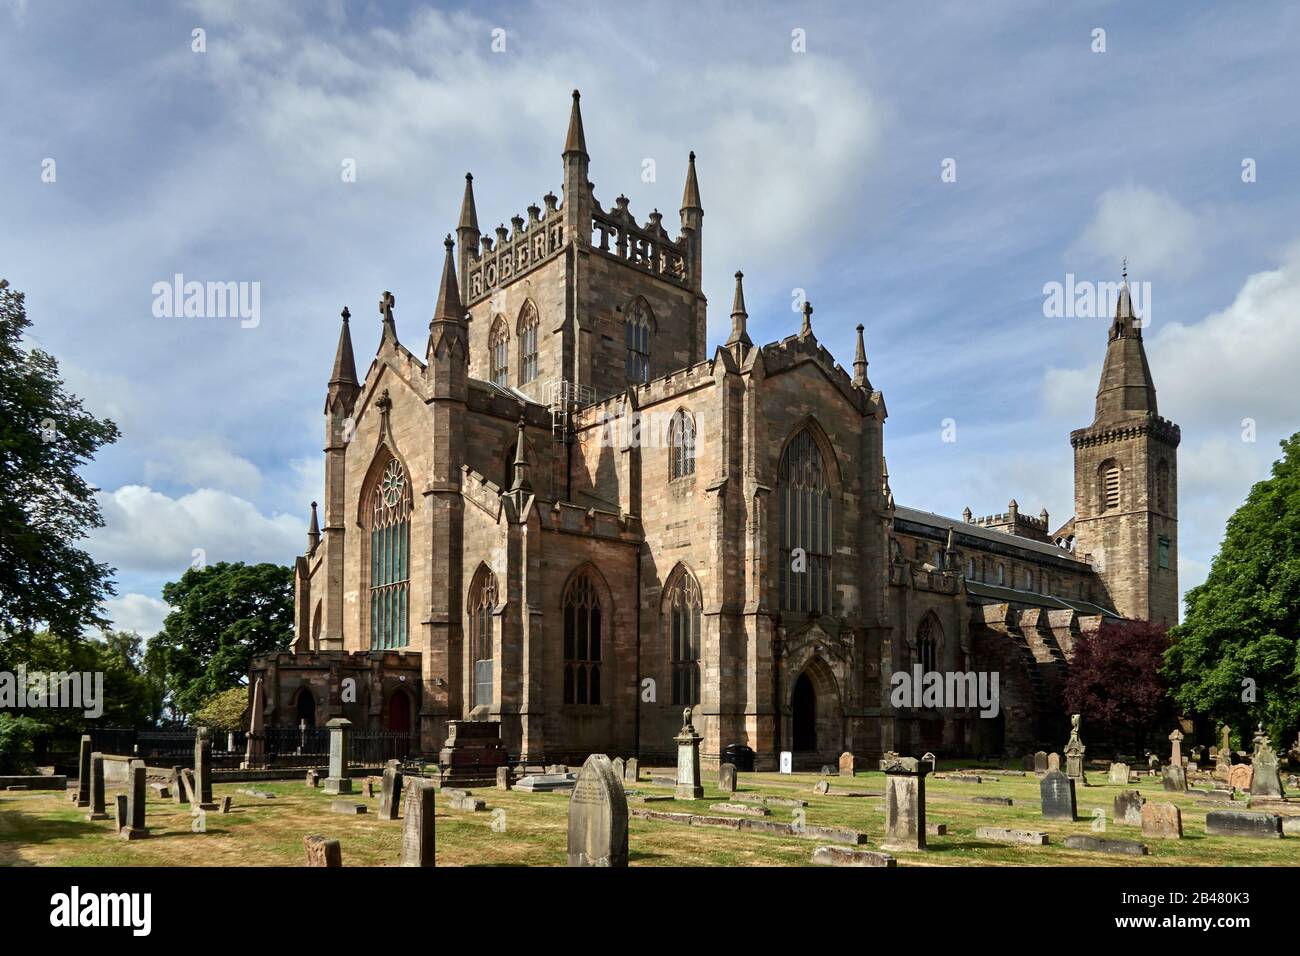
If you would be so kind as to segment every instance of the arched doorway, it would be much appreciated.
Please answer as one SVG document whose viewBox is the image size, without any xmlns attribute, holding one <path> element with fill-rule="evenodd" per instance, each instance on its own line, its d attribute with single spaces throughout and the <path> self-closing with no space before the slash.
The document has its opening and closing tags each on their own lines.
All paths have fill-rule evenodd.
<svg viewBox="0 0 1300 956">
<path fill-rule="evenodd" d="M 406 692 L 399 689 L 394 692 L 389 701 L 386 730 L 390 732 L 397 733 L 409 733 L 411 724 L 411 708 L 410 699 Z"/>
<path fill-rule="evenodd" d="M 306 727 L 310 729 L 316 727 L 316 702 L 310 689 L 304 686 L 299 689 L 296 705 L 296 725 L 301 726 L 305 723 Z"/>
<path fill-rule="evenodd" d="M 817 751 L 816 696 L 813 684 L 806 671 L 801 673 L 795 684 L 792 700 L 792 744 L 795 751 Z"/>
</svg>

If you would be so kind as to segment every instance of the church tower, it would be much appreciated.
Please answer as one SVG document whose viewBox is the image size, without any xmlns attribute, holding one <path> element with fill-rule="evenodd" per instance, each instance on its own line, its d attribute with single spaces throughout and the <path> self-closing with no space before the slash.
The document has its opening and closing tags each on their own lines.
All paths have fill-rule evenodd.
<svg viewBox="0 0 1300 956">
<path fill-rule="evenodd" d="M 1089 556 L 1107 594 L 1097 596 L 1123 616 L 1171 626 L 1178 622 L 1179 594 L 1177 583 L 1177 477 L 1176 450 L 1180 440 L 1180 427 L 1158 414 L 1155 389 L 1144 350 L 1140 317 L 1134 316 L 1125 268 L 1096 399 L 1094 422 L 1089 427 L 1073 431 L 1075 507 L 1073 531 L 1077 553 Z"/>
</svg>

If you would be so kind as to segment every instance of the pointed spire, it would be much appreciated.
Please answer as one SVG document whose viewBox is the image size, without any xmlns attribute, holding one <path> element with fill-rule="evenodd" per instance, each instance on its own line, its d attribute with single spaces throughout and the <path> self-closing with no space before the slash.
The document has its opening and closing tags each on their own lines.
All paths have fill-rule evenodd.
<svg viewBox="0 0 1300 956">
<path fill-rule="evenodd" d="M 812 334 L 811 321 L 811 316 L 814 310 L 809 300 L 805 299 L 803 306 L 803 318 L 799 336 L 804 338 Z"/>
<path fill-rule="evenodd" d="M 313 501 L 311 504 L 311 515 L 309 527 L 308 538 L 309 543 L 307 553 L 309 557 L 314 554 L 319 544 L 321 535 L 318 521 L 317 502 Z"/>
<path fill-rule="evenodd" d="M 390 291 L 384 291 L 379 301 L 379 311 L 382 317 L 382 326 L 381 341 L 391 338 L 396 343 L 397 337 L 393 312 L 395 305 L 395 298 Z"/>
<path fill-rule="evenodd" d="M 476 233 L 479 232 L 474 195 L 472 186 L 473 178 L 472 174 L 467 172 L 465 177 L 466 181 L 458 229 L 469 229 Z"/>
<path fill-rule="evenodd" d="M 695 163 L 695 152 L 690 151 L 688 161 L 688 169 L 682 201 L 682 210 L 693 209 L 702 211 L 702 206 L 697 178 Z"/>
<path fill-rule="evenodd" d="M 522 413 L 518 424 L 517 441 L 513 464 L 513 478 L 510 491 L 532 492 L 532 486 L 528 474 L 529 465 L 526 454 L 525 420 Z"/>
<path fill-rule="evenodd" d="M 587 151 L 580 107 L 580 93 L 576 88 L 572 94 L 572 103 L 571 112 L 563 155 L 578 153 L 587 157 Z"/>
<path fill-rule="evenodd" d="M 954 529 L 951 525 L 948 529 L 945 550 L 945 567 L 951 570 L 956 570 L 955 556 L 956 554 L 955 541 L 955 533 Z"/>
<path fill-rule="evenodd" d="M 740 270 L 734 274 L 735 282 L 735 289 L 731 314 L 732 324 L 731 333 L 724 345 L 729 348 L 735 345 L 752 346 L 752 341 L 747 332 L 747 315 L 743 290 L 743 274 Z"/>
<path fill-rule="evenodd" d="M 350 312 L 346 306 L 341 311 L 342 323 L 332 373 L 328 385 L 357 385 L 356 369 L 349 325 Z"/>
<path fill-rule="evenodd" d="M 1156 393 L 1143 345 L 1141 323 L 1133 311 L 1125 259 L 1114 321 L 1110 328 L 1108 345 L 1096 399 L 1095 424 L 1127 418 L 1157 414 Z"/>
<path fill-rule="evenodd" d="M 962 515 L 965 523 L 972 523 L 973 519 L 973 514 L 968 505 L 963 510 Z"/>
<path fill-rule="evenodd" d="M 464 322 L 464 313 L 459 294 L 453 252 L 455 243 L 449 233 L 444 240 L 445 256 L 442 274 L 433 319 L 430 324 L 440 321 L 449 321 L 460 323 Z"/>
<path fill-rule="evenodd" d="M 864 327 L 861 323 L 856 328 L 856 347 L 855 352 L 853 385 L 859 387 L 868 387 L 867 370 L 868 363 L 865 355 L 864 338 Z"/>
</svg>

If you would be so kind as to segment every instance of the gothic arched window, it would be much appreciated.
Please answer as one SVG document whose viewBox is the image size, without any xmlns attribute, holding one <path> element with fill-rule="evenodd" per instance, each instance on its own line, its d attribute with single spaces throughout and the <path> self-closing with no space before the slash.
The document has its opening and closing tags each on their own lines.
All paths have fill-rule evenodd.
<svg viewBox="0 0 1300 956">
<path fill-rule="evenodd" d="M 932 672 L 937 670 L 938 652 L 938 641 L 935 633 L 939 629 L 932 615 L 927 615 L 922 621 L 918 631 L 916 650 L 916 660 L 922 667 L 924 672 Z"/>
<path fill-rule="evenodd" d="M 590 574 L 584 570 L 571 582 L 564 596 L 564 654 L 563 699 L 565 704 L 600 704 L 600 693 L 603 627 L 602 614 L 598 593 Z"/>
<path fill-rule="evenodd" d="M 474 678 L 472 706 L 489 705 L 494 702 L 493 685 L 493 654 L 495 618 L 494 612 L 497 601 L 497 583 L 495 575 L 484 566 L 479 572 L 471 588 L 469 601 L 470 615 L 470 644 Z"/>
<path fill-rule="evenodd" d="M 517 325 L 517 335 L 519 343 L 519 385 L 525 385 L 536 379 L 538 372 L 538 337 L 540 318 L 536 307 L 531 299 L 526 301 L 519 314 Z"/>
<path fill-rule="evenodd" d="M 669 432 L 670 480 L 694 474 L 695 470 L 695 450 L 696 430 L 694 421 L 685 410 L 677 410 L 670 423 Z"/>
<path fill-rule="evenodd" d="M 400 462 L 393 457 L 388 462 L 371 493 L 370 522 L 370 567 L 369 590 L 370 616 L 370 648 L 377 649 L 405 647 L 408 643 L 409 579 L 409 538 L 412 501 L 410 482 Z"/>
<path fill-rule="evenodd" d="M 831 496 L 827 484 L 821 451 L 810 430 L 804 427 L 788 444 L 780 460 L 777 479 L 777 499 L 779 511 L 779 584 L 781 609 L 819 614 L 831 614 Z"/>
<path fill-rule="evenodd" d="M 701 644 L 700 640 L 702 605 L 698 586 L 691 574 L 683 569 L 668 588 L 668 606 L 672 696 L 671 701 L 674 706 L 693 706 L 700 702 L 700 670 Z"/>
<path fill-rule="evenodd" d="M 653 320 L 648 306 L 643 299 L 637 298 L 628 307 L 625 317 L 626 373 L 629 382 L 640 384 L 650 381 L 650 344 Z"/>
<path fill-rule="evenodd" d="M 508 376 L 508 360 L 509 332 L 504 320 L 499 315 L 493 323 L 489 335 L 490 379 L 492 383 L 504 387 L 509 385 Z"/>
</svg>

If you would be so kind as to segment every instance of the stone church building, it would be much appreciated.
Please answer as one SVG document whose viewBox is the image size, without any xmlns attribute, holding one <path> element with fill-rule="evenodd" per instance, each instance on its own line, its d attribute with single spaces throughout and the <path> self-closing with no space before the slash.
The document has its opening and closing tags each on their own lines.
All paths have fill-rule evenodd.
<svg viewBox="0 0 1300 956">
<path fill-rule="evenodd" d="M 685 705 L 693 706 L 706 764 L 733 743 L 754 749 L 757 769 L 774 769 L 781 750 L 793 750 L 799 764 L 830 762 L 841 753 L 1018 754 L 1064 742 L 1061 684 L 1076 642 L 1108 617 L 1177 622 L 1177 426 L 1161 417 L 1126 281 L 1120 289 L 1092 424 L 1074 432 L 1075 516 L 1053 531 L 1046 511 L 949 518 L 896 503 L 884 460 L 885 397 L 870 382 L 861 324 L 850 370 L 818 342 L 810 304 L 796 333 L 764 346 L 752 343 L 739 271 L 727 340 L 709 352 L 703 293 L 704 210 L 692 153 L 675 236 L 656 211 L 639 223 L 622 195 L 605 208 L 594 193 L 576 91 L 563 150 L 563 201 L 550 194 L 489 234 L 480 231 L 470 175 L 454 240 L 449 235 L 433 317 L 407 345 L 399 340 L 393 295 L 381 298 L 382 339 L 365 375 L 357 374 L 346 308 L 325 400 L 325 487 L 320 514 L 313 502 L 307 552 L 296 561 L 296 639 L 291 651 L 257 658 L 250 676 L 264 680 L 267 725 L 317 724 L 345 715 L 360 729 L 410 732 L 425 753 L 439 750 L 451 719 L 495 720 L 509 754 L 533 761 L 578 762 L 588 752 L 667 759 Z M 998 672 L 1001 701 L 997 716 L 980 717 L 977 707 L 893 707 L 890 677 L 918 665 L 926 671 Z"/>
</svg>

